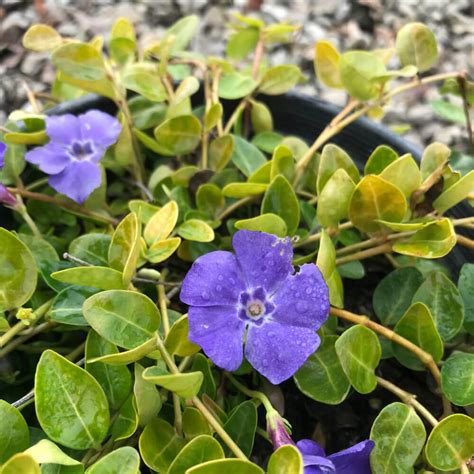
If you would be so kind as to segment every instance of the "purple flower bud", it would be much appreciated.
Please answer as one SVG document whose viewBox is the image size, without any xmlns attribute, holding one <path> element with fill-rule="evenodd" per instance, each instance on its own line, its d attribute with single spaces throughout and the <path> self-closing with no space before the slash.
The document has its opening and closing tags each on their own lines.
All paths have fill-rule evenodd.
<svg viewBox="0 0 474 474">
<path fill-rule="evenodd" d="M 68 115 L 46 117 L 46 132 L 50 139 L 49 143 L 41 147 L 36 148 L 26 154 L 25 160 L 38 166 L 40 170 L 50 175 L 49 182 L 50 186 L 58 192 L 67 196 L 78 203 L 83 203 L 87 198 L 101 183 L 101 171 L 99 164 L 107 148 L 116 142 L 121 130 L 121 126 L 117 119 L 107 114 L 97 110 L 92 110 L 78 116 Z"/>
<path fill-rule="evenodd" d="M 329 311 L 329 299 L 328 288 L 316 264 L 304 264 L 296 273 L 292 265 L 293 251 L 290 238 L 282 239 L 267 233 L 242 230 L 235 233 L 233 240 L 235 254 L 225 251 L 218 251 L 207 253 L 196 260 L 184 279 L 180 296 L 181 300 L 190 306 L 188 314 L 190 340 L 200 346 L 206 354 L 216 365 L 229 371 L 235 371 L 243 361 L 242 345 L 245 337 L 245 357 L 252 366 L 273 384 L 278 384 L 292 376 L 319 346 L 320 339 L 316 332 L 327 319 Z"/>
<path fill-rule="evenodd" d="M 282 418 L 276 410 L 267 412 L 266 416 L 267 424 L 267 431 L 269 435 L 275 450 L 284 445 L 289 444 L 295 446 L 295 444 L 288 432 L 284 422 Z"/>
<path fill-rule="evenodd" d="M 2 184 L 0 184 L 0 202 L 8 206 L 13 207 L 18 203 L 14 195 L 8 191 L 8 189 Z"/>
</svg>

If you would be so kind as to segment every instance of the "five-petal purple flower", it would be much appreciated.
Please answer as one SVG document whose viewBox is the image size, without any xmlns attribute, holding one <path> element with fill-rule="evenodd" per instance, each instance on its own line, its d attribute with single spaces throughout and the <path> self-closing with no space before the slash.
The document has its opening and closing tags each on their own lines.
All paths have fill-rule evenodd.
<svg viewBox="0 0 474 474">
<path fill-rule="evenodd" d="M 95 188 L 100 187 L 101 179 L 101 170 L 98 164 L 108 147 L 115 143 L 121 130 L 121 126 L 117 119 L 107 114 L 97 110 L 91 110 L 82 115 L 76 116 L 69 114 L 58 116 L 46 117 L 46 133 L 50 139 L 49 143 L 44 146 L 36 148 L 26 154 L 25 158 L 28 162 L 38 165 L 40 170 L 50 175 L 49 182 L 50 186 L 60 193 L 64 194 L 78 203 L 83 203 Z"/>
<path fill-rule="evenodd" d="M 250 364 L 271 382 L 277 384 L 291 377 L 320 345 L 320 339 L 315 331 L 327 320 L 329 309 L 328 288 L 317 266 L 313 264 L 305 264 L 295 273 L 292 264 L 293 253 L 290 238 L 280 239 L 268 233 L 240 230 L 233 236 L 235 254 L 225 251 L 216 251 L 203 255 L 195 261 L 184 280 L 180 296 L 182 301 L 190 306 L 188 313 L 189 325 L 189 339 L 200 346 L 209 358 L 218 366 L 230 371 L 236 370 L 241 365 L 243 358 L 242 342 L 245 337 L 245 355 Z"/>
<path fill-rule="evenodd" d="M 331 455 L 327 456 L 321 446 L 317 443 L 308 439 L 304 439 L 297 442 L 296 445 L 302 455 L 304 467 L 304 474 L 325 474 L 329 473 L 342 474 L 371 474 L 370 461 L 370 454 L 375 444 L 372 440 L 365 440 L 347 449 Z"/>
</svg>

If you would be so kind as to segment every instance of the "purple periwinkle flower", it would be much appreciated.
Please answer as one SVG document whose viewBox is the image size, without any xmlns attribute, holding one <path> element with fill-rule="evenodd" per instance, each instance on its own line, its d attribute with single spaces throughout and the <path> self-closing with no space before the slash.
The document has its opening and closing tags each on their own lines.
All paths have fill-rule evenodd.
<svg viewBox="0 0 474 474">
<path fill-rule="evenodd" d="M 18 202 L 14 195 L 2 184 L 0 182 L 0 203 L 4 204 L 11 207 L 14 207 Z"/>
<path fill-rule="evenodd" d="M 297 442 L 296 445 L 303 457 L 304 470 L 304 474 L 325 474 L 329 473 L 342 474 L 371 474 L 370 461 L 370 454 L 375 444 L 372 440 L 365 440 L 347 449 L 331 455 L 327 456 L 321 446 L 317 443 L 308 439 L 304 439 Z"/>
<path fill-rule="evenodd" d="M 115 143 L 121 130 L 121 126 L 117 119 L 107 114 L 97 110 L 91 110 L 82 115 L 76 116 L 69 114 L 58 116 L 46 117 L 46 132 L 51 141 L 45 145 L 34 149 L 26 154 L 25 158 L 28 162 L 38 165 L 40 170 L 50 175 L 49 182 L 50 186 L 58 192 L 67 196 L 78 203 L 83 203 L 87 198 L 101 183 L 101 170 L 98 164 L 108 147 Z"/>
<path fill-rule="evenodd" d="M 6 150 L 6 144 L 2 142 L 0 142 L 0 167 L 1 169 L 4 165 L 4 157 Z"/>
<path fill-rule="evenodd" d="M 273 384 L 277 384 L 291 377 L 320 345 L 320 339 L 315 331 L 327 320 L 329 309 L 328 288 L 317 266 L 313 264 L 302 265 L 296 273 L 292 265 L 293 252 L 290 238 L 280 239 L 268 233 L 240 230 L 233 236 L 235 254 L 225 251 L 214 251 L 199 257 L 194 263 L 184 279 L 180 296 L 182 301 L 190 306 L 188 311 L 189 329 L 189 339 L 200 346 L 208 357 L 218 366 L 232 372 L 241 365 L 243 358 L 242 344 L 245 338 L 245 355 L 250 364 Z"/>
</svg>

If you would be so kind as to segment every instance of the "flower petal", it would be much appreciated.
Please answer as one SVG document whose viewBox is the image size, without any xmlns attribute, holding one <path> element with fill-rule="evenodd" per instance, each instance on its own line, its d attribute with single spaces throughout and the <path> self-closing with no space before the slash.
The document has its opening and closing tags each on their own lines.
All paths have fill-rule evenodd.
<svg viewBox="0 0 474 474">
<path fill-rule="evenodd" d="M 370 462 L 369 460 L 370 454 L 375 444 L 372 440 L 365 440 L 341 452 L 328 456 L 328 459 L 332 461 L 335 465 L 337 474 L 371 474 Z"/>
<path fill-rule="evenodd" d="M 6 144 L 2 142 L 0 142 L 0 167 L 1 169 L 4 165 L 4 156 L 6 149 Z"/>
<path fill-rule="evenodd" d="M 299 272 L 293 275 L 288 275 L 273 297 L 272 301 L 275 307 L 272 319 L 283 324 L 310 328 L 316 331 L 327 320 L 329 312 L 329 291 L 320 271 L 316 265 L 311 263 L 302 265 Z"/>
<path fill-rule="evenodd" d="M 293 270 L 292 263 L 293 253 L 290 238 L 281 239 L 271 234 L 253 231 L 241 230 L 236 232 L 233 238 L 233 246 L 244 277 L 250 288 L 262 287 L 270 293 L 274 291 L 278 286 Z"/>
<path fill-rule="evenodd" d="M 245 324 L 238 318 L 236 308 L 229 306 L 195 307 L 193 306 L 189 308 L 188 314 L 189 332 L 188 336 L 190 340 L 201 347 L 206 355 L 218 366 L 226 370 L 231 371 L 235 370 L 241 365 L 243 358 L 243 337 L 245 328 Z"/>
<path fill-rule="evenodd" d="M 55 143 L 69 146 L 74 142 L 81 139 L 79 121 L 77 117 L 71 114 L 65 114 L 63 115 L 45 117 L 46 132 L 52 143 Z"/>
<path fill-rule="evenodd" d="M 61 173 L 50 176 L 49 181 L 50 186 L 58 192 L 67 196 L 76 202 L 82 204 L 96 188 L 100 186 L 101 182 L 101 171 L 99 166 L 88 161 L 74 161 L 67 166 Z"/>
<path fill-rule="evenodd" d="M 271 321 L 259 326 L 253 325 L 249 326 L 245 348 L 245 355 L 249 362 L 256 370 L 267 378 L 272 384 L 278 384 L 291 377 L 304 363 L 311 354 L 316 350 L 320 343 L 320 337 L 312 330 L 307 328 L 290 326 Z"/>
<path fill-rule="evenodd" d="M 10 193 L 6 187 L 2 184 L 0 182 L 0 203 L 2 203 L 10 206 L 14 206 L 18 203 L 14 195 Z"/>
<path fill-rule="evenodd" d="M 302 439 L 295 444 L 303 456 L 318 456 L 325 457 L 326 455 L 324 449 L 316 442 L 312 440 L 308 439 Z"/>
<path fill-rule="evenodd" d="M 41 147 L 37 147 L 26 153 L 25 160 L 38 166 L 40 170 L 48 174 L 57 174 L 62 172 L 73 160 L 67 152 L 64 146 L 51 142 Z"/>
<path fill-rule="evenodd" d="M 181 301 L 189 305 L 194 306 L 237 305 L 240 293 L 245 290 L 245 286 L 242 280 L 236 258 L 232 253 L 224 251 L 214 251 L 199 257 L 193 264 L 191 268 L 188 272 L 183 282 L 180 297 Z"/>
<path fill-rule="evenodd" d="M 96 145 L 103 148 L 107 148 L 116 142 L 121 130 L 120 122 L 114 117 L 98 110 L 91 110 L 83 114 L 78 116 L 81 136 L 83 140 L 91 140 Z"/>
</svg>

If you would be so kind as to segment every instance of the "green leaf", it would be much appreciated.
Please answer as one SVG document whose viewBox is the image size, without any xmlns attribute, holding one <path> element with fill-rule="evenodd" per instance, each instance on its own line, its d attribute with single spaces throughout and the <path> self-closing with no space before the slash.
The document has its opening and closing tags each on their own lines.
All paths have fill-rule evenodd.
<svg viewBox="0 0 474 474">
<path fill-rule="evenodd" d="M 432 100 L 431 105 L 433 110 L 436 115 L 442 119 L 447 121 L 456 123 L 465 124 L 466 120 L 464 109 L 461 105 L 457 105 L 442 99 Z"/>
<path fill-rule="evenodd" d="M 451 150 L 447 146 L 443 144 L 438 142 L 434 142 L 427 147 L 424 151 L 422 157 L 420 165 L 420 169 L 422 176 L 424 182 L 431 174 L 439 169 L 444 167 L 448 161 L 448 159 L 451 154 Z"/>
<path fill-rule="evenodd" d="M 76 326 L 87 326 L 88 324 L 84 318 L 82 312 L 82 306 L 85 300 L 90 296 L 96 292 L 92 290 L 85 288 L 71 286 L 64 289 L 54 298 L 52 306 L 49 313 L 49 319 L 58 323 Z"/>
<path fill-rule="evenodd" d="M 199 410 L 193 407 L 187 406 L 183 412 L 182 419 L 183 431 L 186 438 L 190 439 L 200 435 L 207 434 L 211 434 L 211 429 L 208 423 Z"/>
<path fill-rule="evenodd" d="M 14 184 L 23 171 L 26 165 L 26 160 L 25 162 L 24 156 L 26 152 L 26 147 L 23 145 L 19 145 L 7 144 L 6 150 L 4 154 L 4 167 L 0 170 L 0 174 L 2 178 L 2 184 Z M 9 125 L 9 128 L 12 129 L 12 125 Z M 0 133 L 0 140 L 2 136 Z"/>
<path fill-rule="evenodd" d="M 210 132 L 213 128 L 217 126 L 217 125 L 222 118 L 223 114 L 223 107 L 221 103 L 217 102 L 217 103 L 212 104 L 205 114 L 204 121 L 204 127 L 206 132 Z"/>
<path fill-rule="evenodd" d="M 406 197 L 410 197 L 412 193 L 420 187 L 421 183 L 421 174 L 418 165 L 410 154 L 406 154 L 386 166 L 380 174 L 380 177 L 393 184 L 401 190 Z"/>
<path fill-rule="evenodd" d="M 71 42 L 57 48 L 52 54 L 52 62 L 60 71 L 74 79 L 88 81 L 97 81 L 105 78 L 105 67 L 103 58 L 100 52 L 93 46 L 87 43 Z"/>
<path fill-rule="evenodd" d="M 85 369 L 98 381 L 107 397 L 110 407 L 117 410 L 124 402 L 130 394 L 132 387 L 132 381 L 130 371 L 124 366 L 115 366 L 99 362 L 91 364 L 86 361 L 105 355 L 118 353 L 117 347 L 113 344 L 100 337 L 95 331 L 91 330 L 88 335 L 85 348 L 85 356 L 86 360 Z"/>
<path fill-rule="evenodd" d="M 419 230 L 413 235 L 406 239 L 396 241 L 392 247 L 395 252 L 407 255 L 431 259 L 443 257 L 449 253 L 456 244 L 457 238 L 452 222 L 449 218 L 445 218 L 431 223 Z"/>
<path fill-rule="evenodd" d="M 443 355 L 444 349 L 443 343 L 434 323 L 433 318 L 427 306 L 422 303 L 414 303 L 407 311 L 403 317 L 399 320 L 394 329 L 394 332 L 407 339 L 431 355 L 436 363 L 440 361 Z M 394 355 L 401 364 L 413 370 L 424 370 L 425 367 L 419 359 L 409 350 L 393 342 L 392 343 L 392 350 Z"/>
<path fill-rule="evenodd" d="M 10 232 L 3 228 L 0 228 L 0 312 L 20 307 L 30 299 L 36 288 L 38 271 L 36 265 L 33 255 L 25 244 Z"/>
<path fill-rule="evenodd" d="M 91 233 L 89 234 L 81 235 L 72 241 L 69 246 L 69 253 L 74 256 L 91 264 L 97 266 L 108 266 L 108 253 L 110 244 L 112 239 L 110 235 Z"/>
<path fill-rule="evenodd" d="M 331 405 L 336 405 L 342 402 L 348 394 L 350 389 L 350 383 L 343 370 L 335 349 L 335 343 L 338 338 L 337 336 L 325 335 L 319 348 L 307 360 L 294 376 L 294 379 L 301 392 L 314 400 Z"/>
<path fill-rule="evenodd" d="M 127 446 L 123 446 L 113 451 L 101 458 L 89 468 L 86 470 L 86 474 L 114 474 L 120 472 L 120 474 L 139 474 L 140 470 L 140 457 L 137 451 L 133 447 Z"/>
<path fill-rule="evenodd" d="M 112 427 L 112 438 L 117 441 L 131 437 L 136 431 L 139 425 L 139 418 L 137 410 L 134 403 L 134 396 L 130 395 L 121 407 L 117 414 L 115 421 Z"/>
<path fill-rule="evenodd" d="M 173 323 L 165 340 L 165 346 L 170 354 L 182 357 L 190 356 L 200 351 L 200 347 L 190 341 L 188 337 L 188 315 L 184 315 Z"/>
<path fill-rule="evenodd" d="M 294 235 L 298 227 L 300 220 L 300 213 L 299 204 L 294 189 L 285 177 L 281 175 L 277 175 L 273 180 L 266 191 L 262 201 L 261 210 L 261 214 L 270 213 L 274 213 L 281 217 L 286 223 L 288 231 L 288 235 Z"/>
<path fill-rule="evenodd" d="M 146 465 L 152 469 L 159 472 L 166 472 L 171 464 L 185 444 L 184 440 L 177 435 L 175 429 L 167 421 L 160 419 L 154 419 L 146 426 L 139 439 L 139 448 L 141 456 Z"/>
<path fill-rule="evenodd" d="M 393 271 L 383 278 L 376 288 L 373 294 L 373 305 L 375 313 L 382 323 L 387 326 L 395 325 L 410 306 L 417 290 L 423 282 L 423 275 L 415 267 L 404 267 Z"/>
<path fill-rule="evenodd" d="M 147 356 L 152 357 L 152 353 L 156 351 L 156 341 L 154 337 L 146 342 L 140 345 L 133 349 L 126 351 L 115 353 L 106 354 L 98 357 L 94 357 L 86 361 L 89 363 L 101 362 L 113 365 L 127 365 L 131 363 L 135 362 Z"/>
<path fill-rule="evenodd" d="M 210 183 L 203 183 L 198 189 L 196 195 L 196 204 L 198 209 L 203 212 L 207 212 L 210 216 L 215 217 L 218 212 L 222 210 L 225 204 L 225 200 L 222 191 L 219 187 L 214 184 Z"/>
<path fill-rule="evenodd" d="M 470 263 L 465 263 L 461 269 L 458 282 L 458 288 L 464 304 L 464 327 L 469 334 L 474 335 L 474 264 Z"/>
<path fill-rule="evenodd" d="M 122 78 L 122 83 L 125 88 L 136 92 L 147 99 L 153 102 L 164 102 L 167 98 L 166 91 L 160 80 L 158 74 L 141 64 L 134 64 L 129 66 Z"/>
<path fill-rule="evenodd" d="M 396 51 L 402 66 L 411 65 L 416 66 L 419 71 L 423 72 L 435 65 L 438 59 L 438 52 L 436 39 L 432 31 L 425 25 L 421 23 L 408 23 L 398 31 L 396 39 Z"/>
<path fill-rule="evenodd" d="M 159 153 L 166 156 L 175 156 L 184 155 L 193 152 L 199 144 L 201 137 L 201 125 L 198 119 L 191 115 L 181 115 L 167 120 L 154 129 L 154 133 L 159 149 Z"/>
<path fill-rule="evenodd" d="M 80 462 L 64 453 L 56 444 L 47 439 L 42 439 L 26 450 L 25 453 L 29 455 L 39 464 L 54 464 L 64 466 L 82 466 Z"/>
<path fill-rule="evenodd" d="M 63 40 L 60 34 L 52 27 L 44 24 L 35 24 L 27 30 L 22 39 L 22 43 L 24 48 L 40 52 L 49 51 L 54 49 L 62 44 Z"/>
<path fill-rule="evenodd" d="M 213 242 L 215 235 L 213 229 L 205 222 L 201 220 L 197 219 L 189 219 L 181 224 L 178 228 L 177 233 L 183 238 L 187 240 L 201 242 Z"/>
<path fill-rule="evenodd" d="M 227 474 L 264 474 L 264 471 L 257 465 L 250 462 L 239 459 L 225 459 L 219 460 L 209 461 L 200 465 L 190 468 L 185 474 L 221 474 L 225 472 Z"/>
<path fill-rule="evenodd" d="M 222 191 L 224 196 L 229 197 L 240 199 L 245 197 L 256 196 L 262 194 L 267 190 L 268 184 L 254 183 L 246 182 L 248 183 L 231 183 L 225 186 Z"/>
<path fill-rule="evenodd" d="M 473 192 L 474 188 L 474 170 L 472 170 L 465 175 L 458 181 L 444 191 L 441 195 L 437 197 L 433 203 L 433 207 L 441 214 L 443 213 L 463 200 L 467 198 L 468 194 Z"/>
<path fill-rule="evenodd" d="M 241 60 L 245 58 L 250 52 L 254 50 L 259 38 L 259 30 L 255 28 L 252 27 L 243 29 L 232 34 L 229 38 L 226 48 L 226 53 L 229 58 L 236 60 Z"/>
<path fill-rule="evenodd" d="M 179 453 L 169 467 L 168 474 L 185 474 L 188 469 L 205 462 L 224 458 L 224 452 L 218 441 L 211 436 L 207 435 L 201 435 L 192 439 Z"/>
<path fill-rule="evenodd" d="M 449 341 L 458 333 L 462 326 L 464 309 L 462 299 L 457 288 L 446 275 L 438 271 L 433 271 L 428 277 L 422 285 L 418 289 L 413 298 L 413 302 L 422 302 L 428 307 L 432 315 L 439 333 L 443 341 Z"/>
<path fill-rule="evenodd" d="M 136 51 L 136 36 L 134 28 L 131 22 L 127 19 L 122 17 L 116 20 L 112 28 L 109 43 L 109 53 L 112 59 L 120 65 L 124 65 L 128 62 L 134 59 Z"/>
<path fill-rule="evenodd" d="M 333 173 L 318 196 L 317 217 L 320 224 L 324 227 L 337 227 L 340 221 L 347 217 L 350 200 L 355 187 L 354 182 L 344 169 L 342 167 Z"/>
<path fill-rule="evenodd" d="M 36 462 L 31 456 L 25 453 L 18 453 L 9 459 L 0 469 L 0 474 L 41 474 L 40 466 Z"/>
<path fill-rule="evenodd" d="M 267 470 L 268 474 L 303 474 L 304 471 L 302 455 L 296 447 L 291 445 L 283 445 L 276 450 L 270 457 Z"/>
<path fill-rule="evenodd" d="M 144 238 L 148 245 L 151 245 L 156 242 L 167 239 L 175 227 L 178 217 L 179 211 L 177 203 L 174 201 L 170 201 L 152 216 L 144 230 Z"/>
<path fill-rule="evenodd" d="M 366 275 L 365 269 L 363 265 L 360 261 L 351 261 L 344 264 L 338 266 L 338 271 L 342 278 L 348 278 L 356 280 L 362 279 Z"/>
<path fill-rule="evenodd" d="M 134 404 L 138 417 L 138 424 L 142 427 L 146 425 L 155 418 L 162 408 L 162 403 L 160 394 L 155 385 L 143 377 L 145 369 L 140 364 L 136 363 L 134 366 L 134 375 L 135 377 L 133 390 L 134 396 Z"/>
<path fill-rule="evenodd" d="M 386 167 L 392 163 L 398 158 L 398 154 L 394 150 L 388 146 L 384 145 L 379 145 L 371 154 L 368 159 L 365 165 L 364 172 L 365 175 L 372 174 L 380 174 Z"/>
<path fill-rule="evenodd" d="M 356 325 L 347 330 L 339 337 L 335 343 L 335 349 L 345 373 L 355 390 L 363 394 L 372 392 L 375 389 L 377 382 L 374 372 L 380 361 L 381 355 L 381 348 L 379 340 L 377 336 L 372 330 L 360 325 Z"/>
<path fill-rule="evenodd" d="M 154 263 L 159 263 L 169 258 L 176 250 L 180 246 L 181 242 L 181 238 L 176 237 L 165 240 L 161 240 L 156 242 L 150 246 L 146 253 L 146 258 L 149 262 Z"/>
<path fill-rule="evenodd" d="M 109 424 L 109 409 L 106 397 L 98 382 L 86 371 L 51 350 L 46 350 L 42 354 L 36 369 L 35 382 L 35 404 L 37 417 L 41 427 L 50 439 L 70 448 L 75 449 L 81 449 L 98 448 L 108 432 Z"/>
<path fill-rule="evenodd" d="M 209 167 L 214 170 L 218 172 L 223 170 L 231 159 L 233 155 L 234 147 L 234 140 L 232 135 L 223 135 L 218 137 L 211 142 L 209 148 Z"/>
<path fill-rule="evenodd" d="M 146 342 L 153 337 L 160 324 L 160 314 L 153 301 L 143 294 L 131 291 L 112 290 L 99 293 L 87 299 L 83 306 L 84 316 L 94 330 L 107 340 L 127 349 L 132 349 Z"/>
<path fill-rule="evenodd" d="M 376 443 L 370 457 L 370 462 L 373 473 L 396 474 L 403 472 L 413 472 L 413 467 L 423 447 L 426 437 L 426 432 L 423 423 L 412 408 L 399 402 L 395 402 L 385 407 L 379 414 L 375 420 L 371 430 L 370 438 Z"/>
<path fill-rule="evenodd" d="M 252 144 L 246 140 L 236 135 L 232 135 L 234 144 L 234 147 L 231 160 L 245 176 L 249 176 L 259 168 L 267 161 L 264 155 Z"/>
<path fill-rule="evenodd" d="M 458 406 L 466 406 L 474 404 L 474 354 L 454 351 L 451 355 L 444 363 L 441 370 L 441 379 L 443 391 L 448 399 L 454 404 Z"/>
<path fill-rule="evenodd" d="M 25 450 L 29 444 L 29 435 L 28 426 L 20 411 L 5 401 L 0 399 L 0 418 L 2 422 L 0 426 L 0 445 L 2 448 L 0 451 L 0 463 L 6 462 L 9 458 L 15 454 Z"/>
<path fill-rule="evenodd" d="M 319 80 L 328 87 L 333 88 L 343 88 L 340 76 L 339 67 L 339 63 L 340 55 L 335 46 L 330 41 L 317 41 L 315 45 L 314 70 Z"/>
<path fill-rule="evenodd" d="M 135 274 L 140 254 L 140 226 L 137 217 L 134 213 L 129 213 L 120 223 L 113 234 L 111 243 L 108 252 L 108 260 L 110 267 L 123 273 L 122 274 L 123 286 L 126 287 L 130 283 L 133 276 Z"/>
<path fill-rule="evenodd" d="M 257 424 L 257 412 L 255 404 L 252 401 L 248 400 L 234 408 L 224 425 L 223 428 L 243 452 L 246 456 L 250 456 L 252 452 Z M 232 453 L 227 446 L 223 446 L 226 456 L 230 456 Z"/>
<path fill-rule="evenodd" d="M 272 234 L 282 238 L 287 235 L 287 226 L 285 222 L 282 218 L 275 214 L 271 213 L 266 213 L 259 216 L 252 218 L 240 220 L 234 224 L 237 229 L 241 229 L 264 232 Z"/>
<path fill-rule="evenodd" d="M 432 431 L 428 439 L 425 449 L 425 453 L 427 460 L 433 467 L 442 471 L 449 471 L 458 469 L 470 459 L 474 450 L 474 420 L 470 417 L 463 414 L 453 414 L 442 420 Z"/>
<path fill-rule="evenodd" d="M 279 95 L 287 92 L 297 84 L 301 76 L 301 71 L 297 66 L 291 65 L 277 65 L 266 70 L 260 82 L 258 90 L 261 93 L 269 95 Z"/>
<path fill-rule="evenodd" d="M 273 153 L 275 149 L 278 145 L 282 144 L 284 140 L 282 135 L 276 132 L 272 131 L 262 131 L 264 132 L 257 133 L 252 139 L 251 143 L 261 150 L 268 153 Z"/>
<path fill-rule="evenodd" d="M 104 290 L 119 289 L 124 288 L 122 273 L 116 270 L 107 267 L 95 266 L 70 267 L 53 273 L 50 276 L 55 280 L 73 285 L 86 286 L 97 288 Z"/>
<path fill-rule="evenodd" d="M 331 239 L 325 230 L 323 229 L 321 233 L 320 245 L 318 251 L 316 264 L 320 270 L 329 289 L 329 298 L 332 305 L 342 308 L 344 305 L 344 291 L 341 278 L 336 268 L 336 253 L 334 245 Z"/>
<path fill-rule="evenodd" d="M 317 180 L 317 191 L 319 195 L 332 175 L 339 169 L 345 170 L 354 183 L 358 183 L 360 179 L 359 171 L 350 157 L 344 150 L 333 144 L 324 145 L 320 158 Z"/>
<path fill-rule="evenodd" d="M 405 197 L 399 188 L 378 176 L 372 175 L 367 175 L 357 185 L 352 195 L 349 207 L 349 216 L 355 227 L 364 232 L 370 233 L 379 231 L 382 227 L 376 220 L 383 220 L 393 222 L 400 222 L 404 218 L 407 208 L 407 203 Z"/>
<path fill-rule="evenodd" d="M 42 145 L 48 142 L 48 137 L 45 131 L 43 130 L 29 133 L 19 132 L 6 133 L 3 138 L 7 144 L 18 145 Z"/>
<path fill-rule="evenodd" d="M 194 356 L 192 368 L 192 371 L 200 371 L 203 375 L 203 382 L 199 394 L 200 395 L 206 394 L 208 396 L 213 400 L 216 396 L 216 383 L 213 376 L 210 365 L 210 361 L 202 354 L 199 353 Z"/>
<path fill-rule="evenodd" d="M 295 162 L 292 151 L 288 147 L 284 145 L 279 145 L 274 149 L 271 163 L 271 167 L 270 178 L 273 179 L 280 174 L 287 178 L 290 183 L 293 180 L 295 168 Z"/>
<path fill-rule="evenodd" d="M 199 18 L 195 15 L 189 15 L 182 18 L 172 25 L 167 31 L 162 40 L 164 42 L 172 37 L 172 41 L 169 53 L 174 54 L 179 52 L 185 50 L 197 31 L 199 23 Z"/>
<path fill-rule="evenodd" d="M 339 66 L 341 82 L 350 95 L 357 99 L 364 101 L 374 98 L 379 93 L 379 86 L 375 79 L 386 74 L 386 69 L 384 63 L 377 55 L 372 52 L 360 51 L 351 51 L 343 54 L 339 60 Z"/>
<path fill-rule="evenodd" d="M 233 73 L 223 75 L 219 81 L 218 92 L 218 97 L 226 99 L 238 99 L 249 95 L 258 86 L 258 82 L 253 79 L 249 76 L 236 72 L 231 72 Z"/>
<path fill-rule="evenodd" d="M 262 102 L 252 101 L 251 104 L 251 121 L 253 130 L 257 134 L 264 132 L 271 132 L 273 129 L 273 120 L 271 112 L 269 108 Z M 257 146 L 258 146 L 253 140 L 251 141 Z"/>
<path fill-rule="evenodd" d="M 177 394 L 177 395 L 186 399 L 192 398 L 197 395 L 201 386 L 203 379 L 203 374 L 200 372 L 193 372 L 174 374 L 167 373 L 157 366 L 149 367 L 144 371 L 143 376 L 144 380 L 151 382 Z"/>
</svg>

